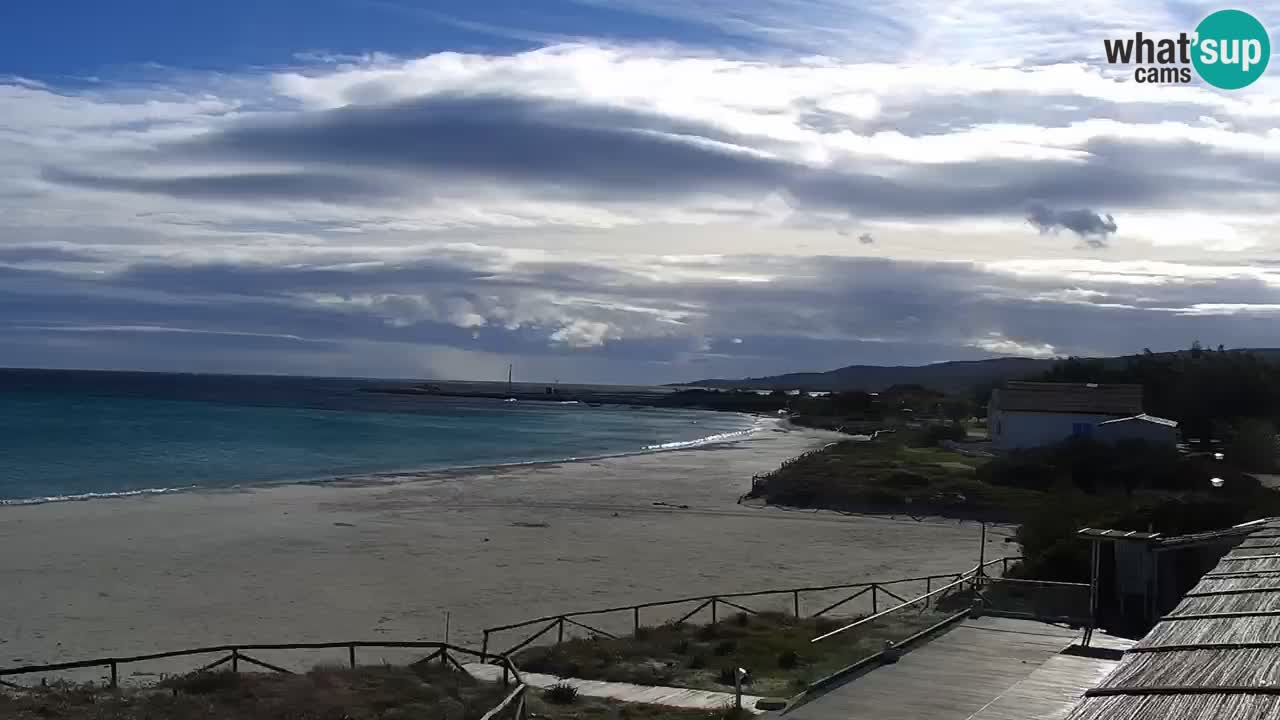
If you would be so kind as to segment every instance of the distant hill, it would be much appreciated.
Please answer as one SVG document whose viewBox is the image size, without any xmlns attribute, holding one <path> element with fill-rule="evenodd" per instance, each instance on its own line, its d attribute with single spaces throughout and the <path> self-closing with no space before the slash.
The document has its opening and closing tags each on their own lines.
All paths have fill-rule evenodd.
<svg viewBox="0 0 1280 720">
<path fill-rule="evenodd" d="M 951 361 L 919 366 L 894 366 L 854 365 L 824 372 L 796 373 L 745 379 L 709 379 L 692 382 L 685 385 L 713 388 L 792 389 L 802 388 L 815 391 L 831 391 L 852 390 L 880 391 L 894 385 L 915 384 L 953 394 L 966 394 L 975 386 L 1038 375 L 1050 369 L 1057 360 L 1007 357 L 976 361 Z M 1280 349 L 1254 349 L 1248 350 L 1274 360 L 1280 360 Z M 1122 363 L 1130 355 L 1103 359 L 1108 362 Z"/>
</svg>

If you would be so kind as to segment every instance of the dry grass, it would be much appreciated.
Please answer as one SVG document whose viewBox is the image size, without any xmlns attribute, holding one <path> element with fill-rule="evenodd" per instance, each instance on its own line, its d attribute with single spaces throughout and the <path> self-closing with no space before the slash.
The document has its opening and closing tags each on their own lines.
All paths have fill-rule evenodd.
<svg viewBox="0 0 1280 720">
<path fill-rule="evenodd" d="M 0 693 L 0 717 L 10 720 L 273 720 L 476 720 L 501 701 L 505 694 L 502 686 L 480 683 L 460 673 L 434 667 L 430 669 L 386 666 L 359 668 L 355 670 L 320 668 L 300 675 L 217 672 L 199 673 L 167 679 L 156 686 L 110 691 L 99 686 L 67 685 Z"/>
<path fill-rule="evenodd" d="M 799 619 L 781 613 L 739 614 L 713 625 L 669 624 L 641 629 L 638 637 L 573 639 L 557 645 L 527 649 L 516 656 L 517 665 L 527 671 L 577 678 L 726 691 L 732 691 L 734 668 L 745 667 L 753 676 L 744 691 L 754 695 L 789 696 L 818 679 L 882 649 L 886 640 L 898 641 L 939 621 L 949 613 L 939 610 L 910 609 L 870 623 L 843 635 L 812 645 L 810 639 L 850 622 L 850 618 L 819 618 Z"/>
</svg>

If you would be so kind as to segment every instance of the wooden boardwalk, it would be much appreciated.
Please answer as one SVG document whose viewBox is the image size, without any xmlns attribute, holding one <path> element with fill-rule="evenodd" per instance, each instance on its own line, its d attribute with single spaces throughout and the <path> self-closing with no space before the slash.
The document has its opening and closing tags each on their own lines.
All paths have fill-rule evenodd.
<svg viewBox="0 0 1280 720">
<path fill-rule="evenodd" d="M 1084 692 L 1114 667 L 1117 661 L 1062 655 L 1058 653 L 1079 640 L 1081 632 L 1028 620 L 987 617 L 963 620 L 939 636 L 904 654 L 897 663 L 881 666 L 786 713 L 795 720 L 853 720 L 859 718 L 882 720 L 1025 720 L 1063 717 Z M 1125 642 L 1107 638 L 1098 644 L 1110 648 Z M 1097 632 L 1094 640 L 1105 638 Z"/>
<path fill-rule="evenodd" d="M 732 706 L 735 699 L 732 693 L 669 687 L 636 685 L 636 684 L 564 678 L 543 674 L 522 672 L 521 677 L 530 688 L 545 689 L 560 683 L 572 685 L 584 696 L 613 699 L 622 702 L 656 705 L 675 708 L 720 711 Z M 479 680 L 501 682 L 503 671 L 501 667 L 487 664 L 472 663 L 464 666 L 468 673 Z M 754 707 L 761 698 L 743 694 L 743 707 L 754 713 L 762 713 Z"/>
</svg>

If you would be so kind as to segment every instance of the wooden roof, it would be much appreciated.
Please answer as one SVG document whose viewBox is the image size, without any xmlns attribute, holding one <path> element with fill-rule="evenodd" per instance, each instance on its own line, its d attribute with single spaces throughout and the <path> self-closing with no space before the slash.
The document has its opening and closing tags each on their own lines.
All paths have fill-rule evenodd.
<svg viewBox="0 0 1280 720">
<path fill-rule="evenodd" d="M 1186 595 L 1180 603 L 1122 658 L 1120 665 L 1074 707 L 1067 720 L 1207 720 L 1221 718 L 1280 719 L 1280 574 L 1280 554 L 1256 555 L 1272 548 L 1259 547 L 1238 548 L 1229 554 Z M 1280 522 L 1274 518 L 1231 529 L 1248 529 L 1259 539 L 1272 540 Z"/>
<path fill-rule="evenodd" d="M 1000 411 L 1112 415 L 1125 417 L 1143 414 L 1143 393 L 1141 385 L 1119 384 L 1014 382 L 1008 383 L 996 392 L 993 403 Z"/>
</svg>

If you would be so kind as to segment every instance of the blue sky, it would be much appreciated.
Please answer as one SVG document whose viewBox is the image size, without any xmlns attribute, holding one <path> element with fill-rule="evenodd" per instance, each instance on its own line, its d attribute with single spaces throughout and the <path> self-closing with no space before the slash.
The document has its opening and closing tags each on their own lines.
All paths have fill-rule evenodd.
<svg viewBox="0 0 1280 720">
<path fill-rule="evenodd" d="M 233 72 L 249 67 L 295 66 L 305 54 L 362 55 L 373 53 L 419 56 L 446 50 L 503 53 L 525 51 L 559 38 L 590 37 L 619 41 L 662 42 L 751 47 L 759 43 L 700 24 L 658 17 L 636 10 L 561 0 L 522 1 L 424 0 L 234 0 L 199 2 L 160 0 L 50 0 L 39 2 L 13 2 L 0 7 L 0 67 L 7 73 L 53 83 L 87 77 L 127 79 L 145 65 L 156 64 L 175 69 Z"/>
<path fill-rule="evenodd" d="M 630 383 L 1013 355 L 1117 354 L 1153 347 L 1273 345 L 1280 301 L 1280 65 L 1244 90 L 1134 83 L 1132 70 L 1102 64 L 1102 38 L 1189 29 L 1215 6 L 1195 2 L 1002 0 L 959 7 L 945 0 L 665 0 L 196 2 L 49 0 L 0 6 L 0 365 L 449 378 L 498 378 L 513 361 L 527 378 Z M 1249 7 L 1269 27 L 1280 25 L 1280 3 Z"/>
</svg>

